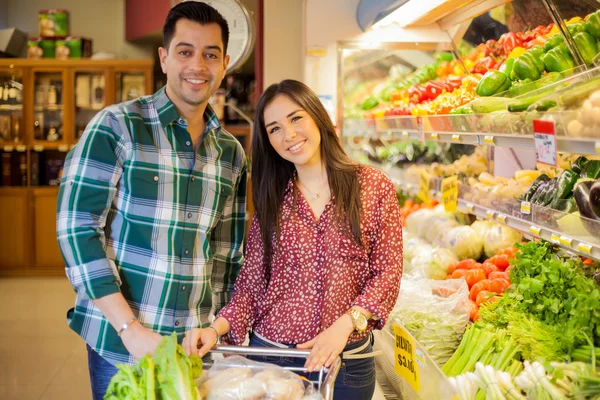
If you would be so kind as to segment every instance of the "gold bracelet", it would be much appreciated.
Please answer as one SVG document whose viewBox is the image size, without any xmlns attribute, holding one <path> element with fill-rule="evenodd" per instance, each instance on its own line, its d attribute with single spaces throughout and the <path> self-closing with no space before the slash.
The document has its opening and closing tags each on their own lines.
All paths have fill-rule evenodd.
<svg viewBox="0 0 600 400">
<path fill-rule="evenodd" d="M 132 319 L 127 322 L 128 323 L 122 325 L 121 329 L 119 330 L 118 335 L 120 337 L 124 331 L 128 329 L 130 325 L 136 321 L 138 321 L 136 317 L 132 317 Z"/>
</svg>

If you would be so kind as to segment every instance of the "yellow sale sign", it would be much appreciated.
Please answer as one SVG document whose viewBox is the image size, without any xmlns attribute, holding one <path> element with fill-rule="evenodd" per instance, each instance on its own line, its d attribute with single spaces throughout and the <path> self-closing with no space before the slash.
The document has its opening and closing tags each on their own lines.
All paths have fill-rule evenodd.
<svg viewBox="0 0 600 400">
<path fill-rule="evenodd" d="M 420 384 L 419 365 L 417 361 L 415 342 L 414 338 L 401 326 L 394 325 L 395 345 L 395 372 L 409 384 L 416 393 L 420 393 L 421 388 Z"/>
</svg>

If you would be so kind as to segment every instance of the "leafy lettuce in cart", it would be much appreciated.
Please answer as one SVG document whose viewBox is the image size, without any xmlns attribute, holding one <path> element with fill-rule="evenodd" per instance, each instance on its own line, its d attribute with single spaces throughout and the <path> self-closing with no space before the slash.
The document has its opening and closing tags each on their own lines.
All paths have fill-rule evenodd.
<svg viewBox="0 0 600 400">
<path fill-rule="evenodd" d="M 157 347 L 154 357 L 147 355 L 133 366 L 127 365 L 117 365 L 118 373 L 112 378 L 104 398 L 106 400 L 197 400 L 201 399 L 195 380 L 201 376 L 202 370 L 202 360 L 195 354 L 188 357 L 183 349 L 177 342 L 177 336 L 174 332 L 171 336 L 165 336 Z"/>
</svg>

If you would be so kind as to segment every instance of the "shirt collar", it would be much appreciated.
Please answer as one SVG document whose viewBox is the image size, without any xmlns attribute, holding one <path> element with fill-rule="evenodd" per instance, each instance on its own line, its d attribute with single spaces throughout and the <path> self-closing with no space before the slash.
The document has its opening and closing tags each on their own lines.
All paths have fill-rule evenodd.
<svg viewBox="0 0 600 400">
<path fill-rule="evenodd" d="M 175 121 L 182 125 L 187 125 L 187 122 L 180 115 L 172 101 L 169 98 L 166 93 L 166 86 L 158 90 L 153 96 L 153 102 L 158 113 L 160 122 L 163 127 L 167 127 L 171 123 Z M 207 106 L 204 113 L 204 118 L 206 122 L 206 132 L 215 129 L 220 129 L 221 125 L 214 111 L 209 104 Z"/>
</svg>

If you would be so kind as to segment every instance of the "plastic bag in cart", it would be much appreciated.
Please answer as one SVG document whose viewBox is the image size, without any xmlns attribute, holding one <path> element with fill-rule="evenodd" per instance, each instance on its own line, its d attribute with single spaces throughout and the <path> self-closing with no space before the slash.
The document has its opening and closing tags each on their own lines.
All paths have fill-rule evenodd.
<svg viewBox="0 0 600 400">
<path fill-rule="evenodd" d="M 295 373 L 271 364 L 256 362 L 240 356 L 232 356 L 216 360 L 213 366 L 208 372 L 203 374 L 200 384 L 200 391 L 203 399 L 212 400 L 253 400 L 257 399 L 276 400 L 318 400 L 323 398 L 315 390 L 311 382 L 305 380 Z"/>
</svg>

